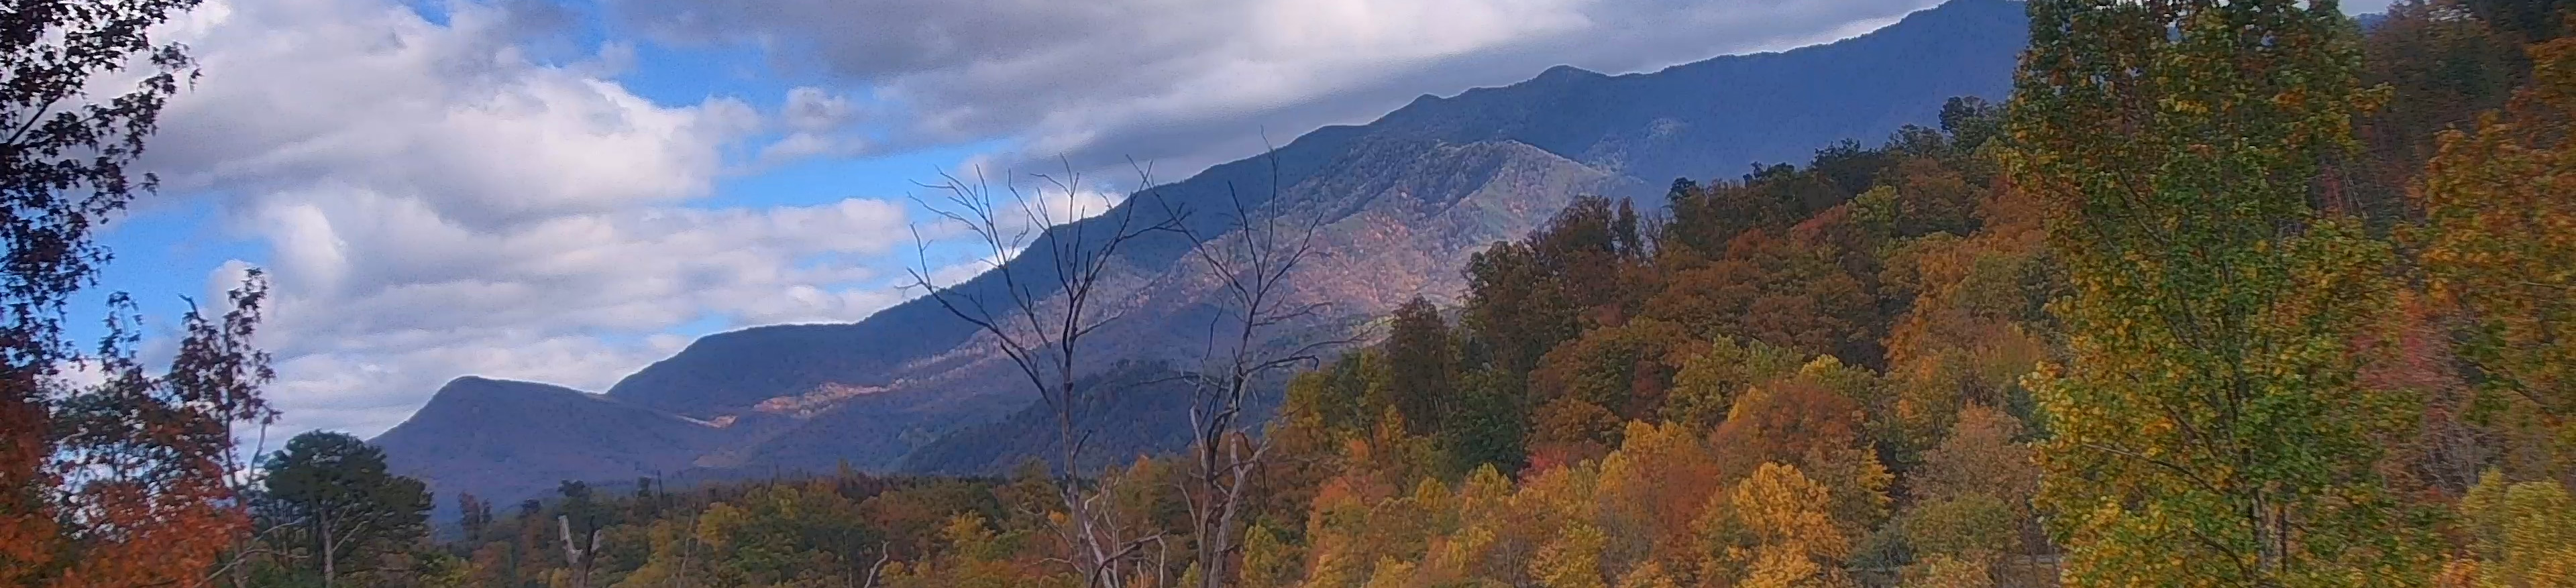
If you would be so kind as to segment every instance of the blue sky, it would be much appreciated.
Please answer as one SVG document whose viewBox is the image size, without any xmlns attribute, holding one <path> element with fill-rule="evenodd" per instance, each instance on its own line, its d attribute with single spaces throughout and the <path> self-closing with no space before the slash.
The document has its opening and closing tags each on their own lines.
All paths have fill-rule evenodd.
<svg viewBox="0 0 2576 588">
<path fill-rule="evenodd" d="M 172 103 L 146 162 L 167 184 L 104 234 L 118 258 L 78 312 L 96 317 L 106 290 L 130 291 L 165 336 L 185 297 L 216 301 L 246 266 L 266 269 L 276 294 L 261 344 L 275 352 L 280 379 L 269 395 L 287 414 L 281 429 L 330 428 L 371 435 L 398 423 L 448 379 L 467 374 L 545 381 L 593 391 L 707 333 L 761 324 L 856 320 L 899 300 L 923 212 L 908 199 L 941 173 L 980 169 L 1000 179 L 1071 166 L 1099 181 L 1073 199 L 1094 212 L 1134 185 L 1122 162 L 1139 157 L 1167 181 L 1328 124 L 1364 122 L 1417 96 L 1515 82 L 1560 62 L 1611 73 L 1648 70 L 1723 54 L 1786 48 L 1860 34 L 1936 0 L 1099 0 L 1074 4 L 1048 0 L 213 0 L 161 32 L 194 48 L 206 78 Z M 961 243 L 933 242 L 932 271 L 965 276 L 978 258 Z"/>
</svg>

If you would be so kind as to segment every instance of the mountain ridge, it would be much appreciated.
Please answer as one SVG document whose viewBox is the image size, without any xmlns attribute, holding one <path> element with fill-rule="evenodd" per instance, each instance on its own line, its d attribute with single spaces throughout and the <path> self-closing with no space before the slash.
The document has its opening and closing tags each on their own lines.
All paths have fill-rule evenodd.
<svg viewBox="0 0 2576 588">
<path fill-rule="evenodd" d="M 472 424 L 434 428 L 398 426 L 373 439 L 408 473 L 436 487 L 473 492 L 488 498 L 510 498 L 548 489 L 558 480 L 632 478 L 635 472 L 678 471 L 692 467 L 696 454 L 723 441 L 726 427 L 635 405 L 610 397 L 542 383 L 464 376 L 450 381 L 407 422 Z M 423 447 L 435 447 L 438 451 L 417 451 Z"/>
<path fill-rule="evenodd" d="M 1651 208 L 1672 178 L 1730 177 L 1748 165 L 1796 159 L 1841 140 L 1877 140 L 1905 124 L 1930 124 L 1948 96 L 2003 96 L 2026 31 L 2020 3 L 2007 0 L 1953 0 L 1858 37 L 1783 51 L 1725 56 L 1644 72 L 1608 75 L 1569 66 L 1552 67 L 1521 83 L 1418 98 L 1366 124 L 1325 126 L 1300 136 L 1267 155 L 1228 162 L 1140 193 L 1200 208 L 1239 195 L 1270 212 L 1320 220 L 1327 257 L 1295 278 L 1298 294 L 1341 304 L 1339 316 L 1311 328 L 1348 328 L 1415 295 L 1448 301 L 1462 284 L 1459 270 L 1473 250 L 1532 230 L 1579 193 L 1638 198 Z M 629 480 L 645 465 L 703 468 L 817 468 L 846 463 L 877 470 L 902 466 L 910 452 L 935 445 L 952 454 L 988 455 L 943 438 L 1006 418 L 1030 399 L 993 361 L 973 327 L 926 299 L 914 299 L 854 323 L 755 327 L 711 335 L 615 383 L 596 405 L 548 403 L 566 419 L 638 420 L 629 408 L 708 425 L 710 433 L 674 433 L 688 443 L 649 443 L 645 450 L 690 454 L 646 457 L 545 436 L 526 443 L 611 462 L 580 473 Z M 1172 359 L 1174 344 L 1211 305 L 1207 290 L 1192 290 L 1188 239 L 1163 236 L 1134 244 L 1118 261 L 1120 275 L 1159 277 L 1114 297 L 1156 311 L 1104 331 L 1098 356 L 1145 361 Z M 491 424 L 457 420 L 428 408 L 378 438 L 401 469 L 435 479 L 466 480 L 459 460 L 430 458 L 466 454 L 450 438 L 493 439 Z M 801 397 L 828 385 L 876 390 L 803 415 L 774 414 L 757 408 L 772 399 Z M 1040 240 L 1103 230 L 1097 218 L 1048 230 Z M 966 295 L 996 291 L 990 273 L 957 286 Z M 1045 268 L 1047 248 L 1039 245 L 1010 263 Z M 1197 234 L 1221 233 L 1208 223 Z"/>
</svg>

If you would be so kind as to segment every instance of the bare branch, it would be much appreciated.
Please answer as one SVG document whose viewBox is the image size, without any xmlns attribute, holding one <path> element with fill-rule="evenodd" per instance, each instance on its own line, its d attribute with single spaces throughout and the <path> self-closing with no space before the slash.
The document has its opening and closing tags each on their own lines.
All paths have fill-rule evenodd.
<svg viewBox="0 0 2576 588">
<path fill-rule="evenodd" d="M 973 183 L 943 172 L 941 184 L 922 184 L 942 196 L 913 200 L 946 222 L 959 225 L 989 253 L 985 274 L 961 284 L 940 284 L 928 258 L 929 240 L 914 227 L 917 267 L 910 269 L 911 282 L 943 309 L 975 327 L 1012 364 L 1054 418 L 1058 448 L 1055 482 L 1068 519 L 1057 531 L 1077 558 L 1068 560 L 1090 586 L 1120 586 L 1118 568 L 1134 549 L 1101 503 L 1117 479 L 1105 475 L 1096 486 L 1085 487 L 1079 472 L 1094 429 L 1087 420 L 1104 391 L 1080 386 L 1086 337 L 1118 318 L 1121 308 L 1097 306 L 1124 247 L 1156 233 L 1181 231 L 1185 226 L 1182 211 L 1158 200 L 1150 175 L 1140 173 L 1141 193 L 1089 219 L 1082 178 L 1067 161 L 1064 175 L 1032 175 L 1041 185 L 1031 191 L 1007 181 L 996 190 L 978 169 Z M 1140 198 L 1153 199 L 1163 213 L 1159 218 L 1139 217 Z M 1063 198 L 1061 210 L 1048 204 L 1049 191 Z M 997 202 L 997 192 L 1010 200 Z"/>
</svg>

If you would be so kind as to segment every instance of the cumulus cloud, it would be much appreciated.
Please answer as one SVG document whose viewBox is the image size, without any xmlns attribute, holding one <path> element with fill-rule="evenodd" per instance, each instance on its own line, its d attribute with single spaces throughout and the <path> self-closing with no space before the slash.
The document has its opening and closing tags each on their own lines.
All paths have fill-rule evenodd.
<svg viewBox="0 0 2576 588">
<path fill-rule="evenodd" d="M 809 67 L 868 88 L 909 117 L 897 130 L 901 141 L 931 143 L 1008 138 L 1028 160 L 1067 156 L 1086 168 L 1110 168 L 1129 156 L 1163 163 L 1166 171 L 1186 173 L 1259 150 L 1261 129 L 1288 136 L 1323 124 L 1361 122 L 1419 95 L 1511 83 L 1559 62 L 1612 73 L 1648 69 L 1733 52 L 1791 46 L 1855 34 L 1938 0 L 1246 0 L 955 1 L 941 0 L 765 0 L 709 3 L 690 0 L 609 0 L 615 12 L 669 40 L 761 44 L 792 67 Z"/>
<path fill-rule="evenodd" d="M 281 379 L 272 394 L 293 428 L 322 427 L 372 434 L 400 421 L 445 380 L 465 373 L 546 381 L 595 391 L 682 345 L 665 330 L 710 318 L 731 324 L 854 320 L 900 299 L 864 261 L 907 241 L 903 206 L 869 198 L 771 209 L 694 207 L 727 169 L 726 148 L 774 127 L 826 133 L 856 113 L 849 100 L 817 91 L 793 93 L 775 122 L 740 101 L 715 97 L 695 104 L 656 104 L 603 77 L 632 59 L 632 47 L 614 43 L 571 63 L 547 63 L 523 52 L 524 42 L 565 18 L 531 2 L 451 5 L 442 24 L 391 0 L 216 0 L 174 25 L 174 36 L 195 48 L 207 77 L 169 107 L 149 165 L 167 177 L 169 191 L 222 197 L 233 229 L 267 242 L 275 297 L 261 343 L 277 355 Z M 243 267 L 230 263 L 209 276 L 209 289 L 229 288 Z"/>
</svg>

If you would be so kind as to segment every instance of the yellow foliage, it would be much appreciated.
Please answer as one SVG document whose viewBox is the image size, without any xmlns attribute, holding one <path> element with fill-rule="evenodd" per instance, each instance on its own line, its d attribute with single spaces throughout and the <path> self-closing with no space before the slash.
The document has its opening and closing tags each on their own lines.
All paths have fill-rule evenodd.
<svg viewBox="0 0 2576 588">
<path fill-rule="evenodd" d="M 1974 491 L 1990 493 L 2009 502 L 2018 503 L 2036 492 L 2039 475 L 2032 448 L 2013 442 L 2021 433 L 2021 424 L 2016 418 L 1984 405 L 1971 405 L 1959 411 L 1952 433 L 1937 446 L 1925 453 L 1923 465 L 1914 479 L 1915 495 L 1925 497 L 1948 497 Z"/>
<path fill-rule="evenodd" d="M 1238 586 L 1242 588 L 1275 588 L 1286 585 L 1298 570 L 1302 551 L 1284 542 L 1266 525 L 1254 524 L 1244 532 L 1243 553 Z"/>
<path fill-rule="evenodd" d="M 1607 539 L 1600 529 L 1589 524 L 1575 523 L 1570 525 L 1555 539 L 1544 546 L 1530 563 L 1530 574 L 1541 580 L 1541 585 L 1547 588 L 1608 588 L 1604 575 L 1602 555 Z"/>
<path fill-rule="evenodd" d="M 1681 583 L 1658 562 L 1649 562 L 1620 577 L 1618 588 L 1681 588 Z"/>
<path fill-rule="evenodd" d="M 1938 555 L 1924 558 L 1905 569 L 1901 587 L 1906 588 L 1988 588 L 1995 585 L 1986 562 L 1976 558 L 1961 558 L 1944 555 Z"/>
<path fill-rule="evenodd" d="M 2459 504 L 2460 515 L 2473 534 L 2470 560 L 2455 562 L 2450 573 L 2478 588 L 2534 588 L 2576 586 L 2576 499 L 2571 499 L 2567 489 L 2554 482 L 2542 481 L 2507 484 L 2501 474 L 2490 470 Z"/>
<path fill-rule="evenodd" d="M 1415 564 L 1390 557 L 1382 557 L 1375 563 L 1372 575 L 1363 588 L 1409 588 L 1414 585 L 1413 579 Z"/>
<path fill-rule="evenodd" d="M 1832 498 L 1827 488 L 1808 478 L 1793 465 L 1766 463 L 1727 492 L 1715 495 L 1694 528 L 1699 538 L 1703 580 L 1733 578 L 1752 585 L 1781 586 L 1809 586 L 1837 582 L 1836 565 L 1851 551 L 1851 541 L 1829 514 Z"/>
</svg>

